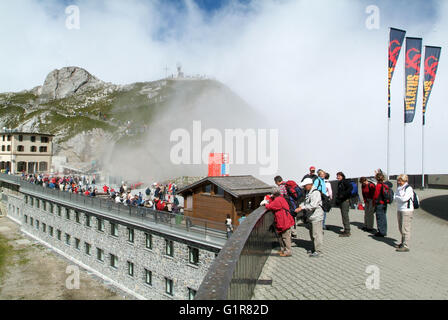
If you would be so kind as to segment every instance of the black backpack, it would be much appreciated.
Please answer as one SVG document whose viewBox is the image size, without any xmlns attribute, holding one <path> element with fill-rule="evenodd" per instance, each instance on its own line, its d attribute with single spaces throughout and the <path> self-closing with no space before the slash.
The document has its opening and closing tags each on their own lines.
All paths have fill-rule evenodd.
<svg viewBox="0 0 448 320">
<path fill-rule="evenodd" d="M 410 208 L 410 202 L 412 199 L 414 209 L 416 209 L 420 208 L 420 203 L 419 198 L 414 189 L 413 191 L 413 198 L 408 200 L 408 208 Z M 406 186 L 405 190 L 409 187 L 411 186 L 408 186 L 410 185 Z"/>
<path fill-rule="evenodd" d="M 314 190 L 317 191 L 321 194 L 322 205 L 321 206 L 324 212 L 330 212 L 330 211 L 332 207 L 330 198 L 321 191 L 317 189 Z"/>
</svg>

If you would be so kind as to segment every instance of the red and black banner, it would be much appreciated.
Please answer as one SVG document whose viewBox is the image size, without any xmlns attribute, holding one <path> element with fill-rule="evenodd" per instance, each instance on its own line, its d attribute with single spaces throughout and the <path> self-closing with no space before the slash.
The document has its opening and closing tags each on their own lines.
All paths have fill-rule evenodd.
<svg viewBox="0 0 448 320">
<path fill-rule="evenodd" d="M 392 78 L 394 73 L 395 69 L 401 50 L 406 31 L 394 28 L 390 28 L 389 54 L 388 78 L 388 116 L 390 119 L 390 110 L 391 94 L 391 90 L 390 92 Z"/>
<path fill-rule="evenodd" d="M 416 109 L 417 95 L 419 83 L 420 73 L 420 69 L 422 53 L 422 38 L 414 38 L 406 37 L 406 51 L 405 74 L 405 81 L 404 118 L 405 123 L 412 123 L 414 118 Z"/>
<path fill-rule="evenodd" d="M 439 62 L 441 50 L 441 47 L 425 46 L 425 52 L 424 69 L 425 73 L 424 77 L 423 96 L 423 125 L 425 125 L 425 116 L 428 102 L 435 80 Z"/>
</svg>

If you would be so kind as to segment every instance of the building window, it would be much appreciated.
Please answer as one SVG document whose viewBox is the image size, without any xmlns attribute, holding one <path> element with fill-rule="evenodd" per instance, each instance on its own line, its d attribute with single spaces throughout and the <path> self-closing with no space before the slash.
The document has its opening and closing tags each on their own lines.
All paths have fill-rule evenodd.
<svg viewBox="0 0 448 320">
<path fill-rule="evenodd" d="M 48 163 L 46 162 L 40 162 L 39 165 L 39 170 L 40 172 L 44 172 L 48 170 Z M 40 151 L 43 152 L 47 152 L 45 151 Z"/>
<path fill-rule="evenodd" d="M 117 268 L 118 263 L 118 259 L 117 256 L 116 256 L 112 254 L 110 254 L 110 266 L 114 268 Z"/>
<path fill-rule="evenodd" d="M 52 226 L 50 226 L 49 229 L 49 234 L 52 238 L 54 234 L 54 230 Z"/>
<path fill-rule="evenodd" d="M 75 239 L 75 248 L 78 250 L 80 250 L 80 239 L 76 238 Z"/>
<path fill-rule="evenodd" d="M 65 241 L 67 245 L 70 245 L 70 241 L 71 237 L 70 235 L 66 233 L 65 236 Z"/>
<path fill-rule="evenodd" d="M 132 262 L 128 261 L 127 263 L 128 269 L 128 275 L 132 277 L 134 276 L 134 264 Z"/>
<path fill-rule="evenodd" d="M 2 150 L 3 152 L 7 150 L 6 149 L 5 145 L 2 145 Z"/>
<path fill-rule="evenodd" d="M 48 143 L 49 142 L 49 138 L 47 137 L 41 137 L 41 143 Z"/>
<path fill-rule="evenodd" d="M 45 212 L 47 207 L 46 205 L 46 201 L 42 200 L 42 207 Z"/>
<path fill-rule="evenodd" d="M 200 264 L 199 263 L 199 249 L 191 247 L 189 247 L 189 263 L 196 265 Z"/>
<path fill-rule="evenodd" d="M 165 292 L 170 295 L 172 296 L 173 294 L 173 280 L 166 278 L 165 279 L 166 290 Z"/>
<path fill-rule="evenodd" d="M 80 223 L 80 213 L 77 211 L 75 211 L 75 219 L 76 223 Z"/>
<path fill-rule="evenodd" d="M 36 229 L 39 230 L 40 224 L 39 220 L 36 220 Z"/>
<path fill-rule="evenodd" d="M 97 227 L 98 231 L 103 232 L 104 232 L 104 220 L 103 220 L 99 218 L 97 218 Z"/>
<path fill-rule="evenodd" d="M 67 220 L 70 220 L 70 209 L 69 208 L 65 208 L 65 215 Z"/>
<path fill-rule="evenodd" d="M 35 136 L 31 136 L 30 140 L 32 141 L 30 142 L 36 142 L 36 137 Z"/>
<path fill-rule="evenodd" d="M 188 288 L 189 300 L 194 300 L 194 299 L 196 295 L 196 290 L 194 290 L 190 288 Z"/>
<path fill-rule="evenodd" d="M 165 239 L 166 255 L 171 256 L 172 258 L 173 254 L 173 241 L 171 240 Z"/>
<path fill-rule="evenodd" d="M 30 148 L 30 152 L 37 152 L 37 147 L 35 146 L 31 146 Z"/>
<path fill-rule="evenodd" d="M 38 199 L 36 199 L 36 208 L 38 208 L 39 210 L 40 206 L 40 200 Z"/>
<path fill-rule="evenodd" d="M 12 136 L 10 135 L 7 136 L 7 141 L 11 141 Z"/>
<path fill-rule="evenodd" d="M 115 223 L 110 223 L 111 231 L 110 231 L 112 236 L 118 237 L 118 225 Z"/>
<path fill-rule="evenodd" d="M 42 146 L 40 147 L 39 148 L 39 152 L 44 153 L 46 153 L 48 149 L 46 146 Z M 46 164 L 45 161 L 44 163 Z"/>
<path fill-rule="evenodd" d="M 5 137 L 7 136 L 3 135 L 2 137 L 3 141 L 5 141 Z"/>
<path fill-rule="evenodd" d="M 33 226 L 34 226 L 34 219 L 32 216 L 30 219 L 30 225 Z"/>
<path fill-rule="evenodd" d="M 46 233 L 47 225 L 44 223 L 42 223 L 42 230 L 45 234 Z"/>
<path fill-rule="evenodd" d="M 30 206 L 34 206 L 34 198 L 32 197 L 30 197 Z"/>
<path fill-rule="evenodd" d="M 152 235 L 147 233 L 145 233 L 145 245 L 147 249 L 152 249 Z"/>
<path fill-rule="evenodd" d="M 87 227 L 91 227 L 91 216 L 87 214 L 85 214 L 85 224 Z"/>
<path fill-rule="evenodd" d="M 91 254 L 91 246 L 90 244 L 85 242 L 85 253 L 90 256 Z"/>
<path fill-rule="evenodd" d="M 104 262 L 104 251 L 102 249 L 98 248 L 97 249 L 97 260 L 102 261 L 100 262 Z"/>
<path fill-rule="evenodd" d="M 207 184 L 206 186 L 205 184 L 204 191 L 206 193 L 211 193 L 212 186 L 211 184 Z"/>
<path fill-rule="evenodd" d="M 23 141 L 23 135 L 19 135 L 18 137 L 18 141 L 21 142 Z"/>
<path fill-rule="evenodd" d="M 57 206 L 57 214 L 60 218 L 61 216 L 62 210 L 61 206 Z"/>
<path fill-rule="evenodd" d="M 26 225 L 28 222 L 28 216 L 26 215 L 24 215 L 24 221 Z"/>
<path fill-rule="evenodd" d="M 11 145 L 7 145 L 7 151 L 11 151 Z"/>
<path fill-rule="evenodd" d="M 146 269 L 145 270 L 145 283 L 148 285 L 152 285 L 152 271 L 150 271 Z"/>
<path fill-rule="evenodd" d="M 134 230 L 131 228 L 127 228 L 128 234 L 128 242 L 134 243 Z"/>
<path fill-rule="evenodd" d="M 57 232 L 57 239 L 60 240 L 61 240 L 61 234 L 62 234 L 61 230 L 58 229 Z"/>
<path fill-rule="evenodd" d="M 20 152 L 24 152 L 25 150 L 24 146 L 22 145 L 18 145 L 17 147 L 17 151 Z"/>
<path fill-rule="evenodd" d="M 52 203 L 50 203 L 50 213 L 53 214 L 54 212 L 54 204 Z"/>
</svg>

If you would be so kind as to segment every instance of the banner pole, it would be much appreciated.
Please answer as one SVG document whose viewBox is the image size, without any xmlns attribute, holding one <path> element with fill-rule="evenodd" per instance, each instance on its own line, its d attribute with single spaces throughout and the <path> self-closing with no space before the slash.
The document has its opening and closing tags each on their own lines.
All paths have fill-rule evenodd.
<svg viewBox="0 0 448 320">
<path fill-rule="evenodd" d="M 406 159 L 406 121 L 404 124 L 404 163 L 403 161 L 404 165 L 404 174 L 407 174 Z"/>
<path fill-rule="evenodd" d="M 425 115 L 423 115 L 422 132 L 422 189 L 425 189 L 425 178 L 424 165 L 424 161 L 425 147 L 424 149 L 425 143 L 424 145 L 425 141 Z"/>
</svg>

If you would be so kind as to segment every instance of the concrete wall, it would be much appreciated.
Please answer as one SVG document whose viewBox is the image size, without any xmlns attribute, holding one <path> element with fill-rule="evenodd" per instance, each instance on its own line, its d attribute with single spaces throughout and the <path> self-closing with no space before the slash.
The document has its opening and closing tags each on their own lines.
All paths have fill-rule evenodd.
<svg viewBox="0 0 448 320">
<path fill-rule="evenodd" d="M 177 238 L 142 226 L 126 224 L 118 220 L 104 220 L 104 231 L 98 231 L 97 216 L 86 212 L 79 212 L 80 223 L 75 222 L 75 210 L 69 209 L 71 219 L 66 219 L 66 207 L 61 206 L 61 216 L 58 215 L 58 203 L 54 203 L 54 212 L 50 213 L 50 202 L 47 201 L 45 210 L 41 199 L 37 209 L 37 198 L 28 196 L 26 201 L 23 193 L 11 192 L 7 189 L 3 188 L 2 202 L 6 208 L 8 217 L 21 224 L 21 230 L 25 233 L 84 268 L 89 270 L 121 289 L 141 299 L 155 299 L 159 300 L 172 299 L 185 300 L 189 298 L 189 289 L 197 290 L 219 250 L 204 244 Z M 199 249 L 199 263 L 195 265 L 189 263 L 189 247 Z M 165 277 L 173 281 L 173 295 L 165 294 L 166 287 Z M 166 255 L 166 240 L 173 241 L 174 252 L 172 257 Z M 152 285 L 145 284 L 145 269 L 152 272 Z M 147 249 L 145 232 L 152 235 L 152 249 Z M 111 266 L 110 254 L 117 256 L 118 260 L 117 269 Z M 112 236 L 111 231 L 111 223 L 116 223 L 118 227 L 118 236 Z M 128 242 L 128 228 L 134 229 L 134 243 Z M 98 261 L 97 256 L 97 248 L 104 250 L 104 261 Z M 128 261 L 134 263 L 134 276 L 128 275 Z M 85 254 L 85 243 L 89 243 L 91 247 L 91 255 Z M 85 226 L 86 215 L 91 215 L 91 227 Z M 79 249 L 75 248 L 75 239 L 79 239 L 80 243 Z M 70 235 L 70 243 L 66 244 L 65 234 Z M 61 240 L 57 239 L 58 230 L 61 230 Z M 50 235 L 50 227 L 53 227 L 53 236 Z"/>
</svg>

